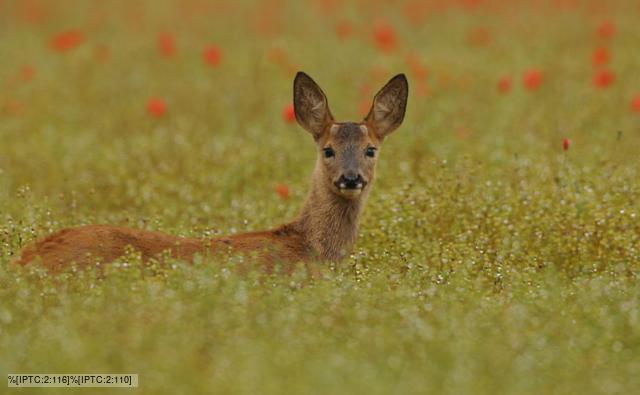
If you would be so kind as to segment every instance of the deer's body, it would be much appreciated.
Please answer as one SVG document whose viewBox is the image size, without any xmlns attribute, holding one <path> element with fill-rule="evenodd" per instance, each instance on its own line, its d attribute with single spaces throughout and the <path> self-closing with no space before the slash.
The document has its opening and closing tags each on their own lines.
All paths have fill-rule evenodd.
<svg viewBox="0 0 640 395">
<path fill-rule="evenodd" d="M 139 252 L 144 262 L 165 252 L 175 259 L 191 261 L 197 253 L 203 256 L 231 251 L 255 252 L 262 261 L 271 266 L 275 262 L 296 262 L 312 260 L 312 253 L 301 236 L 288 230 L 286 225 L 270 231 L 248 233 L 234 236 L 209 239 L 185 238 L 157 232 L 107 225 L 91 225 L 82 227 L 63 229 L 25 248 L 18 263 L 26 264 L 37 258 L 41 260 L 45 266 L 54 272 L 61 270 L 67 264 L 73 262 L 82 267 L 97 262 L 110 262 L 124 255 L 129 247 Z"/>
<path fill-rule="evenodd" d="M 276 263 L 288 263 L 322 261 L 339 261 L 350 252 L 356 239 L 361 210 L 372 185 L 375 167 L 375 152 L 385 136 L 399 126 L 404 116 L 407 93 L 407 83 L 403 75 L 396 76 L 376 96 L 370 113 L 363 123 L 336 123 L 331 115 L 326 98 L 318 86 L 305 73 L 298 73 L 294 85 L 294 103 L 297 121 L 313 135 L 318 147 L 318 157 L 312 179 L 311 189 L 299 216 L 291 222 L 270 230 L 209 239 L 186 238 L 155 232 L 108 225 L 93 225 L 61 230 L 26 247 L 17 262 L 23 264 L 38 260 L 51 270 L 56 271 L 73 262 L 81 266 L 98 261 L 110 262 L 125 254 L 128 248 L 138 251 L 146 261 L 165 252 L 178 259 L 191 261 L 196 254 L 205 255 L 230 252 L 256 255 L 269 269 Z"/>
</svg>

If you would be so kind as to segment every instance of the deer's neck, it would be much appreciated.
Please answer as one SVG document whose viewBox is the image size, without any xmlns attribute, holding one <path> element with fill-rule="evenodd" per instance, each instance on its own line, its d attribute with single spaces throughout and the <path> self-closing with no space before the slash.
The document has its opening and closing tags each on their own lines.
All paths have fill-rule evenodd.
<svg viewBox="0 0 640 395">
<path fill-rule="evenodd" d="M 340 260 L 350 253 L 357 237 L 358 227 L 361 211 L 368 193 L 368 188 L 356 199 L 346 199 L 335 194 L 325 185 L 315 181 L 319 177 L 314 177 L 311 190 L 299 216 L 293 224 L 323 260 L 336 261 Z"/>
</svg>

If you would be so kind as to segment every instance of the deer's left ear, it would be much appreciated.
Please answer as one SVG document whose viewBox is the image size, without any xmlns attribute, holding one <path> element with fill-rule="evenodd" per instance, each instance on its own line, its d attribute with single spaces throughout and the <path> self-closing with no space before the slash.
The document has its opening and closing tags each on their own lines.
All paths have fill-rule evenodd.
<svg viewBox="0 0 640 395">
<path fill-rule="evenodd" d="M 365 120 L 367 122 L 372 124 L 379 138 L 383 138 L 399 127 L 404 118 L 408 95 L 408 82 L 404 74 L 399 74 L 394 77 L 376 94 L 371 108 Z"/>
<path fill-rule="evenodd" d="M 326 96 L 319 86 L 308 75 L 303 72 L 297 72 L 294 82 L 294 95 L 293 99 L 294 107 L 294 111 L 296 119 L 301 126 L 313 135 L 314 139 L 318 140 L 328 124 L 334 121 L 331 114 Z"/>
</svg>

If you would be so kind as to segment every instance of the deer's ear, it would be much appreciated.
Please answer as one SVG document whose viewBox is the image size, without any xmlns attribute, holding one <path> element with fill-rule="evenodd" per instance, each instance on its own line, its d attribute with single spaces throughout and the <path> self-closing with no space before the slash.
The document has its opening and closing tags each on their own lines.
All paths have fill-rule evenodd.
<svg viewBox="0 0 640 395">
<path fill-rule="evenodd" d="M 365 120 L 373 125 L 378 137 L 383 138 L 399 127 L 404 118 L 406 108 L 408 93 L 408 82 L 404 74 L 399 74 L 394 77 L 378 92 L 374 98 L 372 106 Z"/>
<path fill-rule="evenodd" d="M 294 108 L 296 120 L 301 126 L 312 134 L 316 140 L 318 139 L 325 129 L 327 124 L 334 120 L 330 112 L 326 96 L 320 88 L 308 75 L 303 72 L 297 72 L 294 82 Z"/>
</svg>

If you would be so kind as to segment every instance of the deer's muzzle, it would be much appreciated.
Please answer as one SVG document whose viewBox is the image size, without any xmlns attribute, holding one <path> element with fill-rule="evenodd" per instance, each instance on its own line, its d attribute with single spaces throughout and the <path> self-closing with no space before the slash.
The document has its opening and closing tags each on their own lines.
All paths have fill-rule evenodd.
<svg viewBox="0 0 640 395">
<path fill-rule="evenodd" d="M 345 175 L 344 174 L 333 184 L 340 190 L 360 190 L 364 188 L 367 183 L 360 174 L 355 175 L 351 174 Z"/>
</svg>

